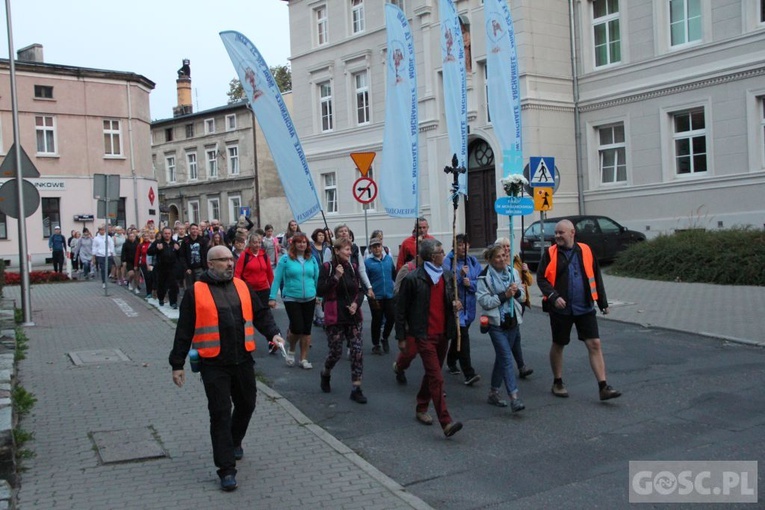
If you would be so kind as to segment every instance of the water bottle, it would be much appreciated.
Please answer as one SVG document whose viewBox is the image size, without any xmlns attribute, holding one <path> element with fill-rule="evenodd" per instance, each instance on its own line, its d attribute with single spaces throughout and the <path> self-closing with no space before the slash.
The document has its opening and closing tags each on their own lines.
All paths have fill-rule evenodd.
<svg viewBox="0 0 765 510">
<path fill-rule="evenodd" d="M 189 353 L 189 357 L 191 368 L 192 373 L 198 373 L 200 370 L 200 355 L 196 349 L 190 349 Z"/>
<path fill-rule="evenodd" d="M 483 314 L 480 318 L 480 331 L 483 335 L 484 334 L 488 333 L 489 329 L 489 317 Z"/>
</svg>

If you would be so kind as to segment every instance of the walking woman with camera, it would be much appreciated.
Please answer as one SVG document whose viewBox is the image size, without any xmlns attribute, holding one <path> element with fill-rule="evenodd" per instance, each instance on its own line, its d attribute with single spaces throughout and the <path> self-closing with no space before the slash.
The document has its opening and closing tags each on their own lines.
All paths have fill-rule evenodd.
<svg viewBox="0 0 765 510">
<path fill-rule="evenodd" d="M 525 298 L 525 291 L 517 271 L 510 266 L 501 244 L 488 247 L 484 254 L 487 266 L 478 277 L 477 300 L 489 320 L 489 333 L 495 352 L 495 359 L 491 379 L 491 387 L 487 403 L 500 407 L 505 407 L 509 404 L 499 396 L 503 382 L 510 398 L 510 407 L 513 412 L 521 411 L 526 408 L 518 395 L 518 389 L 514 371 L 512 349 L 519 336 L 519 328 L 522 321 L 522 309 L 521 304 Z"/>
</svg>

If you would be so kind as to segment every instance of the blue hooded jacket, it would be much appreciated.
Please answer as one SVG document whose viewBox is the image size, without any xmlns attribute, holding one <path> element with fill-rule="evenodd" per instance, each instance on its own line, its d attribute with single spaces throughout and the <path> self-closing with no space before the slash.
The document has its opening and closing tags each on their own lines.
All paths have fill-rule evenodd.
<svg viewBox="0 0 765 510">
<path fill-rule="evenodd" d="M 467 327 L 474 321 L 476 314 L 476 301 L 477 279 L 482 270 L 482 266 L 474 256 L 467 255 L 467 259 L 460 259 L 457 261 L 456 268 L 453 268 L 455 255 L 453 249 L 446 257 L 443 263 L 443 267 L 457 274 L 457 298 L 463 303 L 463 309 L 459 312 L 460 322 L 460 326 Z M 470 285 L 466 287 L 463 282 L 461 269 L 463 265 L 468 265 L 468 277 L 470 281 Z"/>
</svg>

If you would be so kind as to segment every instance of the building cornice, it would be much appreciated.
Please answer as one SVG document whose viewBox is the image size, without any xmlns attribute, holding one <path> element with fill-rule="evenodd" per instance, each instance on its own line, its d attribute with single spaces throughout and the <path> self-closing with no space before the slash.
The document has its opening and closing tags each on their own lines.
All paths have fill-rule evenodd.
<svg viewBox="0 0 765 510">
<path fill-rule="evenodd" d="M 106 70 L 73 66 L 35 62 L 28 62 L 16 60 L 15 65 L 16 70 L 22 72 L 28 72 L 38 74 L 46 74 L 62 76 L 71 76 L 79 78 L 95 78 L 139 83 L 152 91 L 155 87 L 155 83 L 144 76 L 135 73 L 129 72 Z M 9 59 L 0 59 L 0 69 L 5 70 L 9 69 Z"/>
</svg>

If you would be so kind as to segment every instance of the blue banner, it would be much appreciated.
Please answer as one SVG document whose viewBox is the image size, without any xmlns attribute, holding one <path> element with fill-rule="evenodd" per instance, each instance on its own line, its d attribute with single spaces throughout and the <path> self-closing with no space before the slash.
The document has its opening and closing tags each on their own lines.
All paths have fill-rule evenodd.
<svg viewBox="0 0 765 510">
<path fill-rule="evenodd" d="M 484 0 L 486 38 L 488 102 L 491 122 L 502 149 L 503 155 L 512 154 L 512 164 L 503 165 L 505 178 L 508 174 L 523 173 L 521 117 L 521 105 L 517 54 L 512 20 L 507 0 Z"/>
<path fill-rule="evenodd" d="M 243 34 L 233 31 L 223 31 L 220 35 L 234 66 L 251 107 L 256 116 L 272 154 L 287 199 L 295 220 L 300 224 L 314 216 L 322 209 L 302 147 L 290 116 L 277 85 L 266 63 L 255 46 Z"/>
<path fill-rule="evenodd" d="M 385 120 L 381 169 L 379 176 L 381 201 L 388 215 L 399 217 L 417 217 L 419 212 L 418 111 L 416 73 L 413 40 L 407 18 L 397 6 L 385 3 L 387 40 L 386 71 L 386 97 Z"/>
<path fill-rule="evenodd" d="M 440 0 L 439 7 L 441 22 L 441 42 L 442 64 L 444 96 L 444 108 L 451 152 L 457 155 L 458 165 L 467 168 L 467 104 L 465 55 L 463 38 L 459 18 L 452 0 Z M 459 175 L 459 193 L 467 195 L 467 174 L 463 173 Z"/>
</svg>

